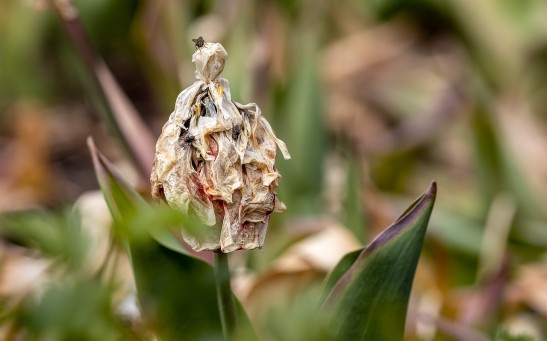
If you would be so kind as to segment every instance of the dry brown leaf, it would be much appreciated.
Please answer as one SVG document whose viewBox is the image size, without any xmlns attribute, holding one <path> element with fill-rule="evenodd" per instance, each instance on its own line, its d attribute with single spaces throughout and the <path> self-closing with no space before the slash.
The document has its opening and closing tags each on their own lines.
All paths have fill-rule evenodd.
<svg viewBox="0 0 547 341">
<path fill-rule="evenodd" d="M 545 261 L 535 263 L 525 264 L 519 267 L 516 278 L 509 286 L 505 293 L 506 300 L 513 305 L 523 304 L 530 307 L 546 316 L 547 314 L 547 261 Z"/>
<path fill-rule="evenodd" d="M 20 247 L 0 245 L 0 298 L 5 299 L 9 306 L 16 304 L 29 295 L 37 295 L 49 279 L 47 272 L 52 263 L 51 261 L 31 256 L 28 250 Z"/>
<path fill-rule="evenodd" d="M 329 83 L 334 83 L 342 81 L 361 73 L 368 69 L 397 56 L 407 49 L 415 41 L 415 37 L 411 36 L 412 31 L 395 30 L 389 26 L 379 26 L 374 28 L 363 30 L 331 44 L 325 51 L 323 57 L 323 62 L 321 67 L 324 79 Z"/>
<path fill-rule="evenodd" d="M 19 102 L 11 108 L 13 138 L 7 146 L 3 148 L 0 158 L 4 161 L 0 163 L 0 189 L 3 194 L 0 198 L 0 211 L 7 211 L 26 208 L 52 201 L 54 182 L 49 163 L 50 159 L 49 145 L 50 131 L 42 107 L 28 102 Z"/>
</svg>

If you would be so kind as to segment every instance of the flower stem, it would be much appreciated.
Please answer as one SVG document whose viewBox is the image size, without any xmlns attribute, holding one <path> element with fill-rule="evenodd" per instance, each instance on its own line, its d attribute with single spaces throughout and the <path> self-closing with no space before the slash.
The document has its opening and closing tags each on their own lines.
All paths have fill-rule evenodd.
<svg viewBox="0 0 547 341">
<path fill-rule="evenodd" d="M 228 255 L 222 252 L 214 253 L 215 257 L 215 273 L 217 297 L 222 327 L 225 341 L 230 340 L 237 325 L 237 320 L 235 306 L 231 289 L 230 280 L 230 271 L 228 265 Z"/>
</svg>

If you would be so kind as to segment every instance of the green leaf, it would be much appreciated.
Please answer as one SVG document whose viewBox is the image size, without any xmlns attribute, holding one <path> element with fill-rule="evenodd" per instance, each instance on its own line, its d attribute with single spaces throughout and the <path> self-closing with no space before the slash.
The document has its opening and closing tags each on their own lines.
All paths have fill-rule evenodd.
<svg viewBox="0 0 547 341">
<path fill-rule="evenodd" d="M 176 251 L 152 240 L 147 243 L 130 244 L 131 257 L 138 293 L 139 301 L 147 321 L 162 341 L 177 340 L 222 340 L 223 336 L 216 291 L 214 270 L 212 266 L 204 261 Z M 255 340 L 256 337 L 248 319 L 240 304 L 236 300 L 236 313 L 239 328 L 235 332 L 233 339 Z"/>
<path fill-rule="evenodd" d="M 414 276 L 427 226 L 436 196 L 436 185 L 434 181 L 428 191 L 419 198 L 389 227 L 380 234 L 362 251 L 346 273 L 338 281 L 328 296 L 323 308 L 331 317 L 331 330 L 333 339 L 342 340 L 368 340 L 399 341 L 403 339 L 408 302 Z M 346 263 L 335 268 L 347 267 L 347 258 Z"/>
<path fill-rule="evenodd" d="M 332 269 L 323 283 L 322 298 L 323 302 L 332 290 L 337 283 L 342 277 L 350 268 L 353 264 L 358 258 L 361 253 L 364 249 L 358 249 L 358 250 L 348 253 L 339 261 L 333 270 Z"/>
<path fill-rule="evenodd" d="M 181 254 L 164 247 L 154 242 L 131 245 L 131 259 L 137 285 L 139 301 L 147 321 L 161 340 L 222 340 L 222 332 L 215 291 L 215 281 L 213 269 L 210 265 L 202 261 Z"/>
<path fill-rule="evenodd" d="M 165 205 L 151 205 L 131 186 L 125 180 L 116 170 L 114 166 L 96 149 L 93 140 L 89 137 L 88 144 L 92 157 L 97 179 L 114 221 L 114 236 L 124 243 L 128 239 L 135 243 L 142 239 L 147 240 L 151 234 L 155 240 L 162 245 L 177 252 L 188 255 L 189 253 L 173 235 L 171 228 L 176 227 L 180 229 L 184 228 L 191 232 L 189 225 L 197 223 L 195 219 L 176 211 Z"/>
<path fill-rule="evenodd" d="M 129 336 L 128 328 L 124 326 L 122 320 L 115 315 L 112 308 L 112 298 L 114 291 L 114 287 L 103 283 L 98 279 L 80 278 L 47 285 L 39 301 L 30 297 L 26 298 L 20 312 L 17 314 L 15 323 L 27 332 L 26 339 L 47 341 L 62 340 L 71 340 L 92 341 L 99 340 L 110 341 L 127 340 Z"/>
<path fill-rule="evenodd" d="M 293 287 L 294 293 L 289 302 L 282 302 L 283 298 L 277 297 L 278 302 L 268 305 L 262 316 L 260 321 L 262 336 L 265 340 L 287 340 L 310 341 L 331 341 L 335 340 L 329 334 L 328 316 L 321 314 L 317 314 L 317 298 L 320 294 L 321 289 L 319 283 L 311 281 L 298 287 Z M 274 290 L 273 294 L 278 293 Z"/>
<path fill-rule="evenodd" d="M 80 217 L 77 211 L 69 208 L 67 208 L 58 213 L 53 213 L 42 211 L 26 211 L 0 216 L 0 231 L 22 245 L 29 246 L 39 251 L 41 255 L 54 260 L 68 267 L 73 274 L 81 270 L 89 248 L 88 241 L 88 236 L 81 230 L 80 221 Z"/>
<path fill-rule="evenodd" d="M 98 182 L 113 218 L 117 232 L 121 234 L 121 237 L 130 237 L 123 233 L 132 231 L 120 231 L 119 229 L 125 226 L 124 222 L 129 218 L 133 218 L 141 208 L 147 209 L 148 206 L 146 202 L 125 180 L 115 169 L 115 168 L 96 148 L 92 138 L 88 138 L 88 146 L 90 150 Z"/>
<path fill-rule="evenodd" d="M 118 174 L 114 168 L 96 149 L 92 140 L 88 140 L 98 180 L 114 219 L 118 234 L 128 246 L 136 282 L 138 295 L 145 319 L 162 341 L 177 340 L 221 340 L 223 336 L 216 296 L 215 277 L 213 267 L 203 260 L 193 256 L 180 245 L 168 228 L 174 226 L 185 227 L 188 232 L 192 230 L 183 224 L 193 223 L 192 219 L 165 206 L 158 205 L 151 206 Z M 246 340 L 255 339 L 250 323 L 241 306 L 236 304 L 239 328 L 236 332 L 237 336 L 245 335 Z"/>
</svg>

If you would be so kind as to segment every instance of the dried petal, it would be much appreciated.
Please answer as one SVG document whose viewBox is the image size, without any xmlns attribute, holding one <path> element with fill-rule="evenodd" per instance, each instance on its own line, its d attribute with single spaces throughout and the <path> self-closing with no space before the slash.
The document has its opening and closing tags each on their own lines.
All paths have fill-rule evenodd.
<svg viewBox="0 0 547 341">
<path fill-rule="evenodd" d="M 199 48 L 193 56 L 192 60 L 196 65 L 196 77 L 204 82 L 209 82 L 214 80 L 223 70 L 226 58 L 227 58 L 227 52 L 221 44 L 215 43 L 206 43 L 203 47 Z"/>
<path fill-rule="evenodd" d="M 151 177 L 153 197 L 166 200 L 170 205 L 186 213 L 191 209 L 209 227 L 198 236 L 183 233 L 183 237 L 194 250 L 219 250 L 226 252 L 242 249 L 262 248 L 271 213 L 284 211 L 286 207 L 277 197 L 275 190 L 281 176 L 274 165 L 278 147 L 286 160 L 290 155 L 283 141 L 279 140 L 256 104 L 240 104 L 232 101 L 228 80 L 219 77 L 228 54 L 220 44 L 206 43 L 193 54 L 193 60 L 196 64 L 196 82 L 178 95 L 174 111 L 167 121 L 157 142 L 155 160 Z"/>
</svg>

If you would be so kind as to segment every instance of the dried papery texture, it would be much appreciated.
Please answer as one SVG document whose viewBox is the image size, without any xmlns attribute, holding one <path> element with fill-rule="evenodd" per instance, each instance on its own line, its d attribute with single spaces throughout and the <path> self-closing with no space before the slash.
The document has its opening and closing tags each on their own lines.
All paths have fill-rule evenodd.
<svg viewBox="0 0 547 341">
<path fill-rule="evenodd" d="M 283 141 L 277 139 L 269 123 L 262 115 L 257 105 L 253 103 L 244 105 L 232 101 L 228 81 L 219 77 L 223 69 L 227 54 L 222 45 L 215 43 L 207 43 L 197 49 L 192 58 L 196 65 L 196 82 L 181 92 L 177 99 L 174 111 L 165 125 L 157 142 L 155 160 L 151 177 L 153 197 L 166 200 L 169 204 L 185 213 L 194 212 L 208 227 L 198 235 L 183 232 L 183 238 L 195 251 L 210 250 L 228 252 L 241 249 L 262 248 L 271 212 L 285 211 L 285 206 L 277 197 L 275 190 L 281 177 L 274 164 L 278 147 L 286 160 L 290 155 Z"/>
</svg>

